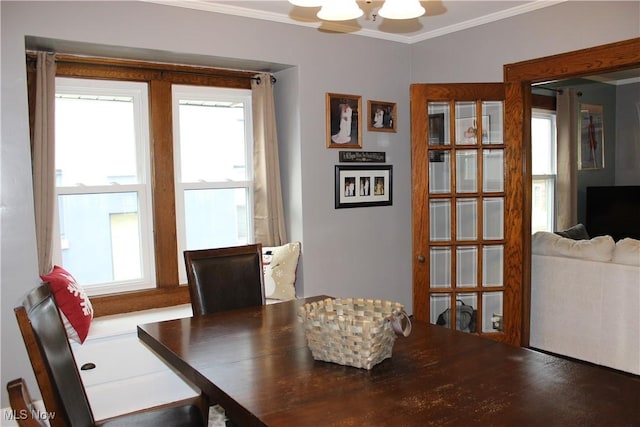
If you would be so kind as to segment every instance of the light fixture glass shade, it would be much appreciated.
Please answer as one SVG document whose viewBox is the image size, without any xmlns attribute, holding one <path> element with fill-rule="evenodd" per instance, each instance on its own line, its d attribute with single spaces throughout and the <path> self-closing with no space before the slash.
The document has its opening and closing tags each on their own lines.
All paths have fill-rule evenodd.
<svg viewBox="0 0 640 427">
<path fill-rule="evenodd" d="M 292 5 L 302 7 L 318 7 L 322 6 L 323 2 L 323 0 L 288 0 Z"/>
<path fill-rule="evenodd" d="M 321 10 L 317 13 L 317 17 L 323 20 L 334 21 L 340 21 L 356 19 L 363 15 L 363 11 L 358 6 L 355 0 L 324 0 Z"/>
<path fill-rule="evenodd" d="M 384 18 L 389 19 L 410 19 L 420 17 L 425 13 L 425 9 L 420 4 L 419 0 L 385 0 L 383 5 L 378 14 Z"/>
</svg>

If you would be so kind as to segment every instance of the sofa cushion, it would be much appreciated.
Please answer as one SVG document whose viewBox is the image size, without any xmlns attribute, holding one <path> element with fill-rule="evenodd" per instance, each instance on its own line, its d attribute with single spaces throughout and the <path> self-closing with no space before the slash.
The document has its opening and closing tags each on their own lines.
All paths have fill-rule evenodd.
<svg viewBox="0 0 640 427">
<path fill-rule="evenodd" d="M 611 236 L 601 236 L 595 237 L 589 240 L 575 240 L 563 237 L 553 233 L 540 231 L 535 233 L 532 237 L 532 253 L 540 255 L 557 256 L 605 262 L 611 261 L 615 247 L 615 242 Z"/>
<path fill-rule="evenodd" d="M 636 240 L 631 238 L 625 238 L 618 241 L 614 250 L 612 260 L 615 263 L 636 266 L 640 266 L 640 240 Z"/>
<path fill-rule="evenodd" d="M 269 299 L 283 300 L 288 300 L 295 299 L 295 287 L 296 273 L 300 251 L 300 242 L 294 242 L 279 246 L 262 248 L 265 292 L 265 297 Z"/>
<path fill-rule="evenodd" d="M 575 240 L 589 240 L 590 238 L 584 225 L 579 223 L 574 226 L 562 231 L 557 231 L 554 233 L 562 237 L 569 238 Z"/>
<path fill-rule="evenodd" d="M 93 309 L 91 303 L 84 290 L 77 282 L 73 276 L 60 266 L 54 266 L 52 272 L 47 275 L 42 275 L 41 278 L 44 282 L 48 282 L 64 323 L 68 337 L 82 344 L 87 337 L 93 316 Z"/>
</svg>

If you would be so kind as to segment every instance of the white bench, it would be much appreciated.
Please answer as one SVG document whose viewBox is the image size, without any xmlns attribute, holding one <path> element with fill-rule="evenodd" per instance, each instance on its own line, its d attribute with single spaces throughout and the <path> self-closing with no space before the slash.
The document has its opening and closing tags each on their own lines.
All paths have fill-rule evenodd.
<svg viewBox="0 0 640 427">
<path fill-rule="evenodd" d="M 80 371 L 95 418 L 99 420 L 125 413 L 199 395 L 200 391 L 182 379 L 180 375 L 172 370 L 137 338 L 137 324 L 188 317 L 192 315 L 191 305 L 185 305 L 96 318 L 92 322 L 88 337 L 82 345 L 72 341 L 72 349 L 79 369 L 87 363 L 94 363 L 96 368 Z"/>
</svg>

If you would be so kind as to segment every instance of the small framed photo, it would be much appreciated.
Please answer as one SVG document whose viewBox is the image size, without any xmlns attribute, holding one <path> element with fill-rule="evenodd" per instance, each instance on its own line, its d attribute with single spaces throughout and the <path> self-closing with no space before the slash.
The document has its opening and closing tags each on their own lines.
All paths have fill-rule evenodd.
<svg viewBox="0 0 640 427">
<path fill-rule="evenodd" d="M 326 93 L 326 144 L 327 148 L 354 148 L 358 149 L 362 148 L 362 127 L 360 118 L 362 109 L 362 101 L 360 96 L 343 94 Z"/>
<path fill-rule="evenodd" d="M 335 165 L 335 209 L 344 208 L 378 206 L 392 205 L 392 165 L 355 165 L 351 166 L 341 165 Z"/>
<path fill-rule="evenodd" d="M 396 103 L 368 100 L 368 131 L 387 132 L 396 132 L 397 112 Z"/>
</svg>

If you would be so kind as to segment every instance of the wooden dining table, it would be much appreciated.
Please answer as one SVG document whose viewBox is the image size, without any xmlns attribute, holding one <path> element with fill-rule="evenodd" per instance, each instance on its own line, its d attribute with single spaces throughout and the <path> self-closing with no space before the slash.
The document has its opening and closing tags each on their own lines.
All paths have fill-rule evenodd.
<svg viewBox="0 0 640 427">
<path fill-rule="evenodd" d="M 209 396 L 211 403 L 219 403 L 237 426 L 346 426 L 369 427 L 375 426 L 482 425 L 509 426 L 640 426 L 640 377 L 497 342 L 489 339 L 414 320 L 412 333 L 407 337 L 398 337 L 394 345 L 392 357 L 367 370 L 314 360 L 307 345 L 302 323 L 298 319 L 298 309 L 305 303 L 327 297 L 319 296 L 251 308 L 147 324 L 138 326 L 138 336 L 167 363 Z"/>
</svg>

